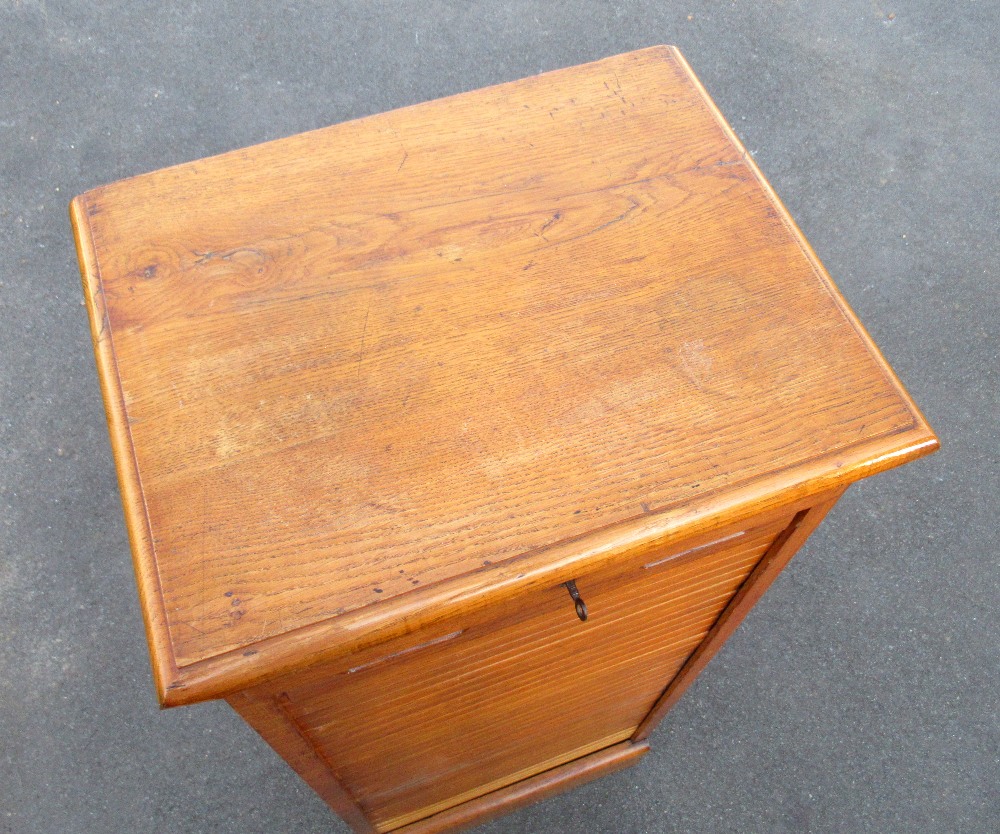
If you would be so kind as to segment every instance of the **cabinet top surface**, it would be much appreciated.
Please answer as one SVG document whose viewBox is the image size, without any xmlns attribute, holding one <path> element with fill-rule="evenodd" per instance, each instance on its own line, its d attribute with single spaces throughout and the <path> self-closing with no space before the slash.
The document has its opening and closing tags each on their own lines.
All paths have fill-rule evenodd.
<svg viewBox="0 0 1000 834">
<path fill-rule="evenodd" d="M 600 529 L 812 478 L 874 470 L 878 460 L 933 444 L 933 436 L 675 49 L 654 48 L 383 114 L 152 173 L 96 189 L 76 199 L 72 207 L 99 364 L 143 597 L 152 636 L 177 669 L 227 652 L 250 655 L 248 645 L 482 571 Z"/>
</svg>

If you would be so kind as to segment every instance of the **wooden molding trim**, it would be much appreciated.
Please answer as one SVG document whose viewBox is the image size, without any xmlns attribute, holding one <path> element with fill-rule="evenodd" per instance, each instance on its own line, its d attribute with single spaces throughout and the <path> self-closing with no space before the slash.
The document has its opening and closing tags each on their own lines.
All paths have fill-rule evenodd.
<svg viewBox="0 0 1000 834">
<path fill-rule="evenodd" d="M 472 826 L 562 792 L 568 789 L 635 764 L 649 749 L 648 744 L 626 741 L 589 755 L 419 821 L 393 830 L 398 834 L 436 834 L 455 831 Z"/>
</svg>

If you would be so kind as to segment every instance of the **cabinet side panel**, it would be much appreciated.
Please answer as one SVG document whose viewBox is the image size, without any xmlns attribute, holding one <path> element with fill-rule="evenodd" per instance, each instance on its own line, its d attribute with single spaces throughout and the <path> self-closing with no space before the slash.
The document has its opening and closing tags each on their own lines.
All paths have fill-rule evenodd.
<svg viewBox="0 0 1000 834">
<path fill-rule="evenodd" d="M 340 783 L 331 769 L 321 756 L 302 735 L 292 719 L 278 702 L 268 697 L 256 697 L 243 693 L 238 693 L 226 699 L 230 705 L 269 745 L 275 749 L 306 783 L 310 785 L 357 834 L 374 834 L 375 829 L 351 794 Z"/>
<path fill-rule="evenodd" d="M 722 612 L 704 639 L 686 661 L 632 737 L 634 743 L 645 740 L 739 625 L 777 576 L 846 490 L 842 488 L 826 494 L 813 506 L 796 514 L 789 526 L 778 536 Z"/>
</svg>

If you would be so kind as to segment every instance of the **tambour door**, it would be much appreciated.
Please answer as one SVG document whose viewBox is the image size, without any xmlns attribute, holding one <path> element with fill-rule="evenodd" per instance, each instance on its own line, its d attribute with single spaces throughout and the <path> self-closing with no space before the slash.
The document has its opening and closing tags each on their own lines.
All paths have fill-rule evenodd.
<svg viewBox="0 0 1000 834">
<path fill-rule="evenodd" d="M 524 601 L 524 608 L 512 616 L 454 631 L 341 671 L 318 683 L 290 687 L 279 696 L 283 712 L 321 756 L 379 831 L 388 831 L 629 738 L 789 519 L 686 550 L 678 547 L 619 572 L 577 577 L 576 586 L 587 608 L 587 621 L 581 621 L 565 584 L 555 586 Z"/>
</svg>

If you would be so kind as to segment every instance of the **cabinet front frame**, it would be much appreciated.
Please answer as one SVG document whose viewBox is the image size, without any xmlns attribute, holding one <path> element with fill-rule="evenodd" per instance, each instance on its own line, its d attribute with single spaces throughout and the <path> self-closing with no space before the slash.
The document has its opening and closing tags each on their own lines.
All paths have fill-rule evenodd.
<svg viewBox="0 0 1000 834">
<path fill-rule="evenodd" d="M 516 614 L 517 600 L 490 610 L 473 612 L 456 627 L 456 620 L 444 620 L 422 630 L 228 696 L 226 700 L 358 834 L 390 830 L 415 833 L 457 830 L 517 806 L 556 792 L 600 773 L 633 763 L 647 750 L 646 739 L 729 637 L 847 488 L 840 488 L 768 511 L 751 519 L 726 525 L 662 549 L 640 545 L 609 573 L 619 578 L 646 565 L 667 562 L 696 550 L 707 554 L 725 546 L 727 539 L 740 532 L 766 526 L 791 513 L 791 520 L 779 533 L 728 602 L 707 633 L 675 675 L 664 683 L 664 691 L 631 737 L 604 749 L 618 752 L 602 757 L 600 749 L 575 760 L 598 762 L 592 766 L 574 766 L 573 760 L 401 827 L 377 828 L 363 810 L 364 797 L 353 796 L 321 750 L 313 746 L 292 713 L 286 691 L 320 683 L 327 678 L 442 641 L 470 628 L 498 619 L 508 619 Z M 577 578 L 556 576 L 554 584 Z"/>
</svg>

